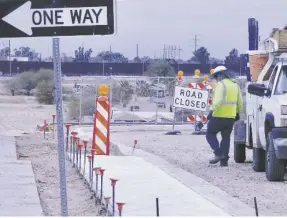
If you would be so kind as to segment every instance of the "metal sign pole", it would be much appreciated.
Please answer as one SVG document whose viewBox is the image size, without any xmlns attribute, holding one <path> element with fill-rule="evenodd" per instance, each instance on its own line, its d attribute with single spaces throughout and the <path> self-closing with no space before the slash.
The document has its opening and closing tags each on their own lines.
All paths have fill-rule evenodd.
<svg viewBox="0 0 287 218">
<path fill-rule="evenodd" d="M 177 130 L 175 130 L 175 126 L 176 118 L 177 107 L 174 107 L 173 123 L 172 127 L 172 131 L 167 132 L 165 135 L 177 135 L 181 134 L 181 131 Z M 179 85 L 177 86 L 181 85 L 181 81 L 179 80 L 178 79 L 175 83 L 173 96 L 173 100 L 172 102 L 174 101 L 175 95 L 176 86 Z"/>
<path fill-rule="evenodd" d="M 66 178 L 65 159 L 64 140 L 63 117 L 63 111 L 62 106 L 63 108 L 62 95 L 62 83 L 61 85 L 62 80 L 61 69 L 60 46 L 59 47 L 60 39 L 58 38 L 53 38 L 53 54 L 54 76 L 55 93 L 56 113 L 57 119 L 57 123 L 58 151 L 59 164 L 60 188 L 61 210 L 61 216 L 68 216 L 67 196 L 66 183 Z"/>
<path fill-rule="evenodd" d="M 156 112 L 155 121 L 156 125 L 158 122 L 158 109 L 159 103 L 158 105 L 159 101 L 159 88 L 160 82 L 159 84 L 160 81 L 158 76 L 157 78 L 157 88 L 156 103 Z"/>
</svg>

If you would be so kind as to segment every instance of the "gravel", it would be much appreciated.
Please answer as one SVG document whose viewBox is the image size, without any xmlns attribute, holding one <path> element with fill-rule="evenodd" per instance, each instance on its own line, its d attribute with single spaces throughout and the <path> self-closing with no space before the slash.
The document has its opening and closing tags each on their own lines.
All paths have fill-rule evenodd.
<svg viewBox="0 0 287 218">
<path fill-rule="evenodd" d="M 121 127 L 121 131 L 114 130 L 111 135 L 113 142 L 123 144 L 132 147 L 135 140 L 138 140 L 138 148 L 161 157 L 171 163 L 181 168 L 202 178 L 225 191 L 232 196 L 253 207 L 254 207 L 254 197 L 257 197 L 257 201 L 260 215 L 260 208 L 263 208 L 273 215 L 287 215 L 287 204 L 286 206 L 287 196 L 286 181 L 282 182 L 268 182 L 264 173 L 257 173 L 252 170 L 252 151 L 247 149 L 247 159 L 246 163 L 240 164 L 236 164 L 233 160 L 233 145 L 230 149 L 230 156 L 229 167 L 223 168 L 218 165 L 209 165 L 208 161 L 213 154 L 203 135 L 191 135 L 191 131 L 182 131 L 182 135 L 164 135 L 165 132 L 161 131 L 137 131 L 131 126 L 129 127 Z"/>
</svg>

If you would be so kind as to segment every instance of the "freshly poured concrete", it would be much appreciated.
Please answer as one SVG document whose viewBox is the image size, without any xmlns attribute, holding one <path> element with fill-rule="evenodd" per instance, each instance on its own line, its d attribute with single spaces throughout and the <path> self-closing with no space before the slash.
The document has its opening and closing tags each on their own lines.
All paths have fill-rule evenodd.
<svg viewBox="0 0 287 218">
<path fill-rule="evenodd" d="M 116 185 L 116 202 L 122 202 L 126 203 L 123 210 L 123 216 L 156 216 L 156 198 L 159 198 L 160 216 L 207 216 L 211 215 L 216 216 L 231 216 L 228 213 L 214 204 L 187 187 L 157 167 L 150 163 L 139 157 L 127 156 L 95 156 L 94 161 L 94 167 L 100 167 L 105 170 L 103 182 L 103 195 L 106 197 L 112 197 L 112 190 L 110 178 L 118 179 L 119 180 Z M 86 168 L 86 172 L 85 176 L 88 182 L 89 180 L 88 170 L 89 164 L 87 161 Z M 96 185 L 94 176 L 93 188 L 95 189 Z M 82 158 L 82 173 L 84 159 Z M 99 189 L 101 189 L 100 182 L 99 183 Z"/>
<path fill-rule="evenodd" d="M 122 144 L 116 143 L 121 153 L 127 156 L 96 156 L 94 167 L 101 167 L 106 169 L 104 180 L 104 196 L 111 196 L 111 188 L 109 178 L 119 179 L 116 190 L 116 201 L 127 203 L 124 208 L 123 215 L 145 215 L 152 216 L 156 215 L 155 206 L 155 200 L 158 196 L 160 204 L 160 215 L 173 216 L 203 215 L 244 216 L 253 216 L 255 213 L 254 209 L 243 203 L 236 198 L 229 195 L 225 192 L 202 179 L 192 174 L 170 164 L 158 157 L 138 149 L 134 150 L 130 147 L 126 146 Z M 92 135 L 88 128 L 78 128 L 77 130 L 81 139 L 90 140 Z M 88 178 L 87 171 L 86 172 L 86 178 Z"/>
</svg>

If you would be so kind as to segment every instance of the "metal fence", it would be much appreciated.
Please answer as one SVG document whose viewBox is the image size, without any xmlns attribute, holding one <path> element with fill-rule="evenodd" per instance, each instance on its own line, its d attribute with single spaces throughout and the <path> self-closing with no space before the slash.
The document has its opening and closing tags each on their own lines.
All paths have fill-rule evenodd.
<svg viewBox="0 0 287 218">
<path fill-rule="evenodd" d="M 97 91 L 98 85 L 104 83 L 109 85 L 110 89 L 109 95 L 111 107 L 111 124 L 172 124 L 175 116 L 175 123 L 180 124 L 188 123 L 187 115 L 188 115 L 194 112 L 178 108 L 175 113 L 172 104 L 176 79 L 173 77 L 145 77 L 141 76 L 137 77 L 112 76 L 108 77 L 98 76 L 88 76 L 84 77 L 79 77 L 77 80 L 63 79 L 63 85 L 65 120 L 68 122 L 76 122 L 80 124 L 93 124 L 93 116 L 95 109 L 95 100 L 97 96 Z M 181 85 L 187 87 L 189 83 L 193 83 L 202 82 L 204 78 L 184 77 Z"/>
</svg>

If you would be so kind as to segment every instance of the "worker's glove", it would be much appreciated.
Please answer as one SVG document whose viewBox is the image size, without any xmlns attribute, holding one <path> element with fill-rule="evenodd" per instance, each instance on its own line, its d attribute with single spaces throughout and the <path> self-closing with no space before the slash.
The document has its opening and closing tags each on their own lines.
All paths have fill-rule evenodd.
<svg viewBox="0 0 287 218">
<path fill-rule="evenodd" d="M 211 120 L 213 111 L 210 111 L 207 117 L 207 120 Z"/>
<path fill-rule="evenodd" d="M 236 121 L 240 120 L 240 116 L 237 112 L 235 119 L 235 121 Z"/>
</svg>

